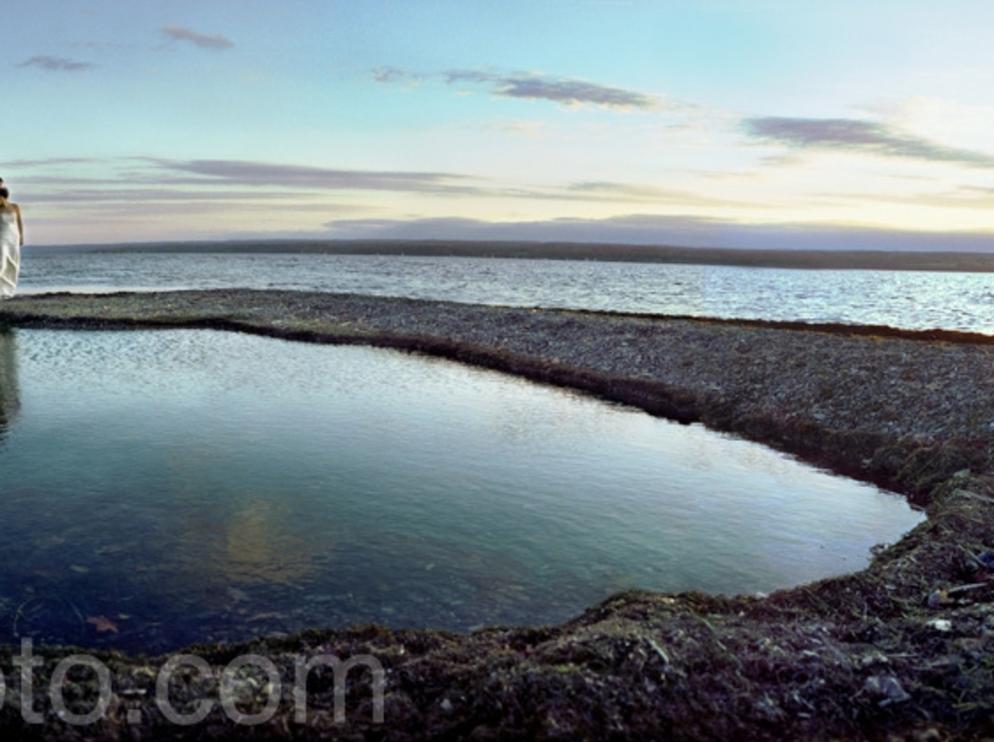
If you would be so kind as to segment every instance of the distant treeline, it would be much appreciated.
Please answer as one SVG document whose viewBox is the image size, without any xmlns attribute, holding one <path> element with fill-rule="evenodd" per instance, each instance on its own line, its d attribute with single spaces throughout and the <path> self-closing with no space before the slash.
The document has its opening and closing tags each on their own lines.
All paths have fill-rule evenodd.
<svg viewBox="0 0 994 742">
<path fill-rule="evenodd" d="M 670 263 L 811 269 L 857 269 L 994 272 L 994 253 L 826 250 L 765 250 L 588 243 L 364 240 L 360 241 L 340 240 L 279 240 L 247 241 L 211 241 L 44 247 L 44 251 L 120 253 L 150 252 L 159 253 L 268 253 L 441 256 L 534 259 L 548 259 Z"/>
</svg>

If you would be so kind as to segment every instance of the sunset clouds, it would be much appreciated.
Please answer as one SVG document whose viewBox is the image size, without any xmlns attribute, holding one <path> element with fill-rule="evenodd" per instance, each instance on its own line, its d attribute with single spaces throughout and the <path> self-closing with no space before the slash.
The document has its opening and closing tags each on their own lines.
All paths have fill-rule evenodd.
<svg viewBox="0 0 994 742">
<path fill-rule="evenodd" d="M 127 4 L 98 0 L 85 6 L 43 0 L 7 9 L 9 108 L 0 153 L 0 172 L 31 215 L 32 238 L 38 242 L 202 238 L 250 234 L 321 235 L 457 233 L 534 239 L 686 240 L 706 244 L 891 242 L 884 235 L 970 236 L 994 249 L 994 140 L 994 71 L 987 60 L 994 5 L 955 1 L 941 8 L 922 1 L 829 6 L 818 3 L 577 3 L 568 14 L 553 4 L 449 2 L 389 5 L 289 0 L 278 8 L 257 0 L 228 4 L 180 0 Z"/>
</svg>

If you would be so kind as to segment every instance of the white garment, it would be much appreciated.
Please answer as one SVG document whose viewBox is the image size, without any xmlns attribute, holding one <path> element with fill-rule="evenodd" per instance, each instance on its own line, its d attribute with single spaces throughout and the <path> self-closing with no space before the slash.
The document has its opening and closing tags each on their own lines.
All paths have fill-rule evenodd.
<svg viewBox="0 0 994 742">
<path fill-rule="evenodd" d="M 12 297 L 15 293 L 19 275 L 20 261 L 20 237 L 16 213 L 12 211 L 0 211 L 0 299 Z"/>
</svg>

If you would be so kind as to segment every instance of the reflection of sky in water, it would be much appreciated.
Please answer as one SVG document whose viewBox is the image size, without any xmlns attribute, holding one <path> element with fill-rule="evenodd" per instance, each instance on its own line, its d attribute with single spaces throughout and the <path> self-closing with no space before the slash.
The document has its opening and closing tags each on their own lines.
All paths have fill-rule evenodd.
<svg viewBox="0 0 994 742">
<path fill-rule="evenodd" d="M 558 622 L 619 589 L 764 591 L 858 568 L 875 542 L 893 540 L 920 519 L 902 500 L 875 488 L 821 473 L 763 447 L 494 373 L 382 350 L 317 346 L 205 331 L 105 333 L 17 331 L 21 411 L 0 454 L 4 477 L 0 511 L 8 554 L 0 570 L 0 641 L 28 632 L 42 639 L 163 650 L 194 641 L 369 621 L 465 629 L 479 624 Z M 85 617 L 108 616 L 120 633 L 98 635 Z"/>
<path fill-rule="evenodd" d="M 80 254 L 39 256 L 27 263 L 21 277 L 23 292 L 63 289 L 86 291 L 131 288 L 220 288 L 235 287 L 320 290 L 498 304 L 587 308 L 671 314 L 877 324 L 909 328 L 941 327 L 994 334 L 994 294 L 990 274 L 895 271 L 792 270 L 767 268 L 537 260 L 271 254 L 259 255 Z"/>
</svg>

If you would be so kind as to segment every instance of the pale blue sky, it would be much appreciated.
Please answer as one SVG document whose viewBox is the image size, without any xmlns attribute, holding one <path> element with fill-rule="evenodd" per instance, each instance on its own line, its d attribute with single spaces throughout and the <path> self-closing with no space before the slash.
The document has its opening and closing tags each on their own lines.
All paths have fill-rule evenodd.
<svg viewBox="0 0 994 742">
<path fill-rule="evenodd" d="M 826 227 L 970 233 L 986 248 L 994 231 L 994 68 L 988 63 L 994 4 L 987 2 L 721 2 L 356 2 L 208 0 L 58 2 L 42 0 L 5 8 L 5 128 L 0 144 L 1 173 L 26 209 L 32 240 L 41 243 L 144 240 L 255 235 L 348 236 L 418 233 L 435 224 L 441 237 L 459 236 L 459 224 L 472 224 L 474 237 L 491 222 L 547 237 L 558 219 L 582 220 L 594 238 L 613 239 L 617 223 L 634 215 L 659 220 L 661 242 L 674 237 L 664 226 L 686 218 L 714 226 L 808 224 Z"/>
</svg>

